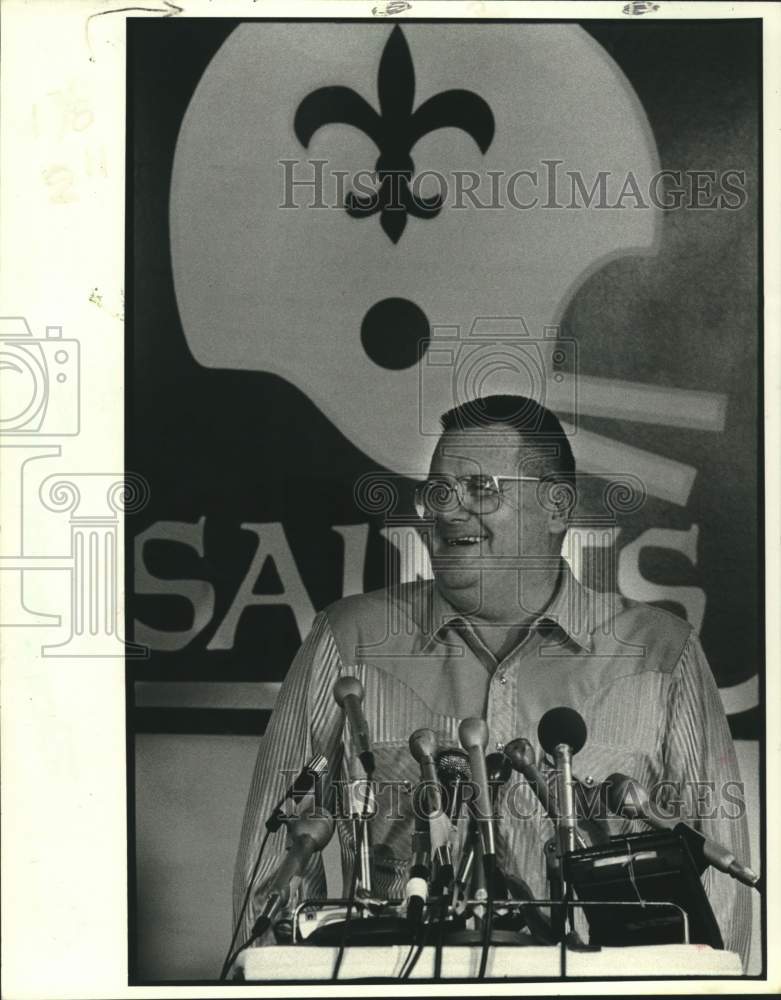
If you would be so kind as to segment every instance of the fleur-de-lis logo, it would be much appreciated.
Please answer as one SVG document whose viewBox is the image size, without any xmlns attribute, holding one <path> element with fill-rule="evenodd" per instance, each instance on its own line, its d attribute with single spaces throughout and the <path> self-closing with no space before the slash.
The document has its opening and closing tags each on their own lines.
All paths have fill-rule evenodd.
<svg viewBox="0 0 781 1000">
<path fill-rule="evenodd" d="M 378 76 L 379 113 L 361 96 L 350 88 L 341 86 L 322 87 L 307 95 L 298 106 L 294 121 L 295 135 L 306 149 L 316 130 L 327 124 L 340 123 L 353 126 L 365 132 L 377 146 L 380 154 L 376 162 L 379 185 L 378 195 L 362 198 L 350 191 L 346 199 L 346 211 L 354 218 L 364 218 L 380 212 L 380 224 L 390 239 L 396 244 L 405 230 L 408 214 L 428 220 L 439 214 L 443 201 L 441 194 L 427 199 L 414 197 L 409 185 L 415 168 L 410 152 L 417 141 L 430 132 L 447 127 L 458 128 L 469 134 L 484 154 L 489 147 L 494 136 L 494 117 L 487 103 L 472 91 L 456 89 L 442 92 L 431 97 L 414 110 L 415 76 L 411 55 L 403 33 L 397 25 L 389 36 L 380 61 Z"/>
</svg>

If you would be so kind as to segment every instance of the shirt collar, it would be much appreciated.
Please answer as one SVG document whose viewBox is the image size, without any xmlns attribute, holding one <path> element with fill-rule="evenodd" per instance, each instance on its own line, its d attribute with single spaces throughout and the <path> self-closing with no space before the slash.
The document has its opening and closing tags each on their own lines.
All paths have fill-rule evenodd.
<svg viewBox="0 0 781 1000">
<path fill-rule="evenodd" d="M 550 621 L 557 625 L 581 648 L 589 651 L 593 649 L 591 612 L 592 604 L 590 597 L 591 592 L 580 584 L 572 573 L 566 561 L 562 559 L 562 565 L 558 588 L 548 606 L 535 620 L 534 624 L 538 625 Z"/>
<path fill-rule="evenodd" d="M 580 583 L 573 574 L 566 561 L 562 559 L 558 588 L 548 606 L 532 621 L 532 627 L 552 622 L 560 628 L 583 650 L 593 651 L 592 634 L 606 617 L 617 599 L 617 595 L 594 592 Z M 470 617 L 457 611 L 444 597 L 434 581 L 428 581 L 429 586 L 421 589 L 422 602 L 414 617 L 431 643 L 449 625 L 457 621 L 470 621 Z"/>
</svg>

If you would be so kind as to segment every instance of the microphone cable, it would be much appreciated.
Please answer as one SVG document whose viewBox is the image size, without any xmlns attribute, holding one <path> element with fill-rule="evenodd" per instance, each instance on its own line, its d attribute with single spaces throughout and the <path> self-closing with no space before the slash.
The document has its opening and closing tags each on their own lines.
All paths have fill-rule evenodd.
<svg viewBox="0 0 781 1000">
<path fill-rule="evenodd" d="M 235 924 L 233 934 L 219 976 L 219 981 L 224 981 L 231 966 L 240 952 L 251 943 L 252 937 L 233 952 L 244 916 L 246 912 L 265 848 L 272 831 L 267 828 L 259 849 L 258 853 L 243 899 L 241 908 Z"/>
<path fill-rule="evenodd" d="M 359 865 L 358 848 L 356 844 L 355 856 L 352 869 L 350 887 L 344 925 L 342 929 L 338 951 L 331 977 L 331 981 L 336 981 L 342 964 L 346 946 L 348 934 L 349 923 L 352 917 L 352 913 L 357 893 L 357 885 L 359 873 Z"/>
<path fill-rule="evenodd" d="M 435 981 L 441 979 L 441 972 L 444 942 L 444 932 L 449 906 L 447 893 L 441 888 L 440 894 L 439 907 L 439 921 L 435 943 L 434 964 L 434 972 L 433 977 Z"/>
<path fill-rule="evenodd" d="M 486 915 L 482 930 L 481 955 L 478 976 L 478 980 L 484 980 L 490 950 L 493 925 L 493 916 L 495 897 L 495 888 L 496 860 L 494 855 L 483 855 L 482 860 L 485 868 L 486 882 Z"/>
<path fill-rule="evenodd" d="M 304 776 L 311 777 L 316 804 L 320 779 L 327 766 L 327 759 L 322 755 L 318 755 L 304 767 L 303 771 L 275 806 L 265 823 L 266 833 L 261 843 L 255 863 L 247 886 L 228 950 L 220 972 L 219 981 L 223 981 L 230 967 L 240 952 L 252 942 L 252 937 L 237 949 L 233 951 L 242 921 L 248 906 L 252 889 L 256 880 L 263 854 L 270 835 L 278 831 L 288 818 L 283 815 L 283 807 L 288 798 L 297 801 L 302 791 L 307 791 L 298 787 Z"/>
<path fill-rule="evenodd" d="M 354 907 L 357 894 L 357 886 L 360 868 L 360 855 L 361 845 L 356 836 L 355 848 L 345 921 L 342 929 L 339 946 L 330 981 L 337 981 L 342 964 L 346 947 L 349 929 L 349 925 Z M 361 815 L 360 834 L 361 838 L 367 837 L 367 821 L 369 817 L 369 807 L 372 797 L 369 793 L 371 789 L 367 787 L 367 793 L 364 797 L 363 807 Z M 371 783 L 371 776 L 367 772 L 367 782 Z"/>
<path fill-rule="evenodd" d="M 430 925 L 431 919 L 431 909 L 429 909 L 428 922 L 420 927 L 420 937 L 418 941 L 413 941 L 398 978 L 404 980 L 409 979 L 421 956 L 425 947 L 426 941 L 426 928 Z"/>
<path fill-rule="evenodd" d="M 444 923 L 448 907 L 448 895 L 440 886 L 440 896 L 436 908 L 433 903 L 429 907 L 427 922 L 420 929 L 420 940 L 412 943 L 399 975 L 399 979 L 404 980 L 409 979 L 421 956 L 425 947 L 427 938 L 427 928 L 431 927 L 436 909 L 439 915 L 439 922 L 435 944 L 434 967 L 434 980 L 440 979 L 441 973 L 442 952 L 444 940 Z"/>
<path fill-rule="evenodd" d="M 422 954 L 425 944 L 425 940 L 412 943 L 399 975 L 399 980 L 408 980 Z"/>
</svg>

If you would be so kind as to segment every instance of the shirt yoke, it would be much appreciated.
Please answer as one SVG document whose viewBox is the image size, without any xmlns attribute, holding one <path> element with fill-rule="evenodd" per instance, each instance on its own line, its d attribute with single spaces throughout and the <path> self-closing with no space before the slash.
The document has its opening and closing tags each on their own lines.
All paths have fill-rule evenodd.
<svg viewBox="0 0 781 1000">
<path fill-rule="evenodd" d="M 439 624 L 433 614 L 434 580 L 425 580 L 380 589 L 340 599 L 326 608 L 325 613 L 343 664 L 371 661 L 389 672 L 394 673 L 393 657 L 407 658 L 420 652 L 436 634 Z M 619 659 L 633 673 L 649 670 L 669 674 L 673 672 L 693 632 L 689 623 L 666 610 L 612 593 L 600 593 L 575 582 L 575 599 L 590 639 L 590 649 L 582 649 L 571 641 L 565 629 L 560 629 L 559 647 L 563 655 L 580 655 L 586 664 L 592 656 L 596 661 L 606 658 Z M 448 635 L 439 633 L 432 652 L 441 656 L 447 651 Z"/>
</svg>

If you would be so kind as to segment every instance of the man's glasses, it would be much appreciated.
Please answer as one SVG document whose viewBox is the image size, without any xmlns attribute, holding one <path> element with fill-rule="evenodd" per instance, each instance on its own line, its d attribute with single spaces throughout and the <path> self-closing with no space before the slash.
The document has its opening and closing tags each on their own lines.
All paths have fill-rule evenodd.
<svg viewBox="0 0 781 1000">
<path fill-rule="evenodd" d="M 431 477 L 415 489 L 414 498 L 415 510 L 420 518 L 425 519 L 442 515 L 457 510 L 459 506 L 469 513 L 488 514 L 495 512 L 504 500 L 501 483 L 505 481 L 540 481 L 539 477 L 529 476 L 503 476 L 474 474 L 455 478 Z"/>
</svg>

